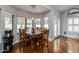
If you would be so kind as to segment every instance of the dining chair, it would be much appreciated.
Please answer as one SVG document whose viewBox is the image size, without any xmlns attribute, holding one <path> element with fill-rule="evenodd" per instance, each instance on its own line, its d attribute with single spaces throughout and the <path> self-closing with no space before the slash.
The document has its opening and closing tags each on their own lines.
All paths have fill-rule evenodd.
<svg viewBox="0 0 79 59">
<path fill-rule="evenodd" d="M 40 44 L 42 51 L 43 52 L 49 52 L 48 43 L 49 30 L 45 30 L 42 32 L 43 38 L 40 39 Z M 46 50 L 47 51 L 45 51 L 45 50 Z"/>
</svg>

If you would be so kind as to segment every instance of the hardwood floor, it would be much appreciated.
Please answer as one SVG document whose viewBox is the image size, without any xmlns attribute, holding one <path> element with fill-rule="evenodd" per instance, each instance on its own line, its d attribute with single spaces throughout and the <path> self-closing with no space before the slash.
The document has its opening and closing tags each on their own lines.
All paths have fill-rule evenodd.
<svg viewBox="0 0 79 59">
<path fill-rule="evenodd" d="M 56 53 L 79 53 L 79 38 L 74 38 L 68 37 L 68 39 L 66 41 L 58 39 L 56 40 L 54 40 L 54 48 L 53 46 L 54 50 L 53 52 Z"/>
<path fill-rule="evenodd" d="M 79 37 L 78 39 L 76 38 L 70 38 L 69 36 L 67 40 L 65 40 L 57 39 L 52 41 L 48 43 L 49 51 L 49 53 L 78 53 L 79 51 Z M 30 51 L 28 51 L 32 48 L 28 47 L 24 47 L 23 49 L 22 43 L 17 43 L 13 45 L 13 53 L 24 53 L 22 52 L 26 53 L 30 53 Z M 39 51 L 36 51 L 40 48 L 36 49 L 35 49 L 33 53 L 39 53 Z M 45 48 L 43 53 L 47 53 L 46 48 Z"/>
<path fill-rule="evenodd" d="M 68 47 L 68 52 L 71 53 L 79 53 L 79 40 L 71 39 L 73 40 L 69 40 L 67 41 Z"/>
<path fill-rule="evenodd" d="M 29 45 L 29 47 L 23 46 L 23 43 L 17 43 L 13 45 L 13 53 L 30 53 L 30 49 L 31 49 Z M 49 47 L 49 52 L 52 53 L 53 51 L 52 46 L 52 42 L 50 42 L 48 43 Z M 32 53 L 41 53 L 37 50 L 39 50 L 39 48 L 35 48 L 37 49 L 34 49 Z M 47 48 L 42 49 L 44 50 L 43 53 L 47 53 Z"/>
</svg>

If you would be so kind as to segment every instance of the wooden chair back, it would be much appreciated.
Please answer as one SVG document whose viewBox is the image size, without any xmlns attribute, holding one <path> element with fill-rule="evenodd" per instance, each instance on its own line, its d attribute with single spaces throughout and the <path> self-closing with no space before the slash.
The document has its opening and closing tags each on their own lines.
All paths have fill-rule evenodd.
<svg viewBox="0 0 79 59">
<path fill-rule="evenodd" d="M 26 38 L 26 30 L 24 29 L 19 29 L 19 34 L 20 40 L 25 40 Z"/>
<path fill-rule="evenodd" d="M 42 50 L 42 52 L 49 52 L 48 44 L 48 40 L 49 30 L 43 30 L 42 34 L 43 36 L 43 38 L 39 40 L 42 40 L 40 41 L 40 45 Z"/>
</svg>

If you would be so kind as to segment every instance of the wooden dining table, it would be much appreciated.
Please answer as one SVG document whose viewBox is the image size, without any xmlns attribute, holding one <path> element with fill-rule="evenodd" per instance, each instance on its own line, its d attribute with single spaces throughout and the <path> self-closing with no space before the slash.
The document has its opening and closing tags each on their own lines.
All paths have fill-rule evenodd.
<svg viewBox="0 0 79 59">
<path fill-rule="evenodd" d="M 20 52 L 32 52 L 37 51 L 38 52 L 42 52 L 42 49 L 41 42 L 43 38 L 43 32 L 41 31 L 36 31 L 38 30 L 30 31 L 32 30 L 25 32 L 26 34 L 25 33 L 26 39 L 21 39 L 18 43 L 20 47 Z M 14 48 L 15 48 L 15 47 L 14 46 Z M 25 49 L 25 50 L 24 51 L 24 49 Z"/>
<path fill-rule="evenodd" d="M 32 31 L 26 32 L 26 37 L 30 40 L 31 44 L 30 48 L 31 46 L 31 53 L 35 47 L 36 44 L 39 44 L 39 41 L 42 37 L 42 32 L 40 31 L 36 31 L 36 29 L 33 33 Z"/>
</svg>

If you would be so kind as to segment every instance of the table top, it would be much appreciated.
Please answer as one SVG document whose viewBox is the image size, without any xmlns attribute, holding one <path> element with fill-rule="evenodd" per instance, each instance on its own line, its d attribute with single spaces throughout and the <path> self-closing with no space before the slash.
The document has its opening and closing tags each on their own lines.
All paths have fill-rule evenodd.
<svg viewBox="0 0 79 59">
<path fill-rule="evenodd" d="M 26 34 L 31 35 L 38 35 L 42 33 L 40 31 L 36 31 L 32 33 L 31 30 L 30 32 L 26 32 Z"/>
</svg>

